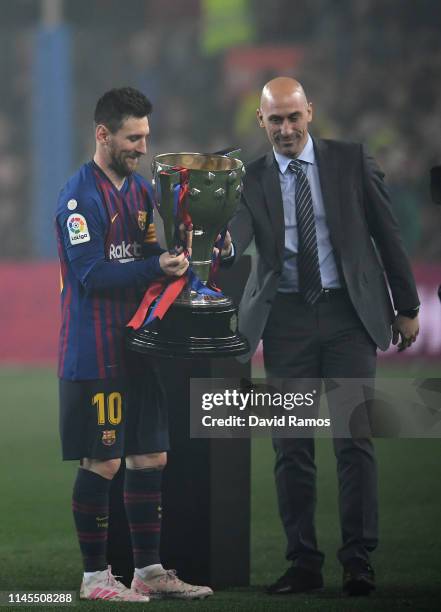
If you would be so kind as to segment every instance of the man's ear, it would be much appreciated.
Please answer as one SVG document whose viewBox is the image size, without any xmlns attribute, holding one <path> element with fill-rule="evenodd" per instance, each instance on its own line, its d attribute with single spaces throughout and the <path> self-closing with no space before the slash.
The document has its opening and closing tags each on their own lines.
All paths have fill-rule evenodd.
<svg viewBox="0 0 441 612">
<path fill-rule="evenodd" d="M 261 111 L 260 108 L 256 110 L 256 115 L 259 127 L 263 128 L 265 127 L 263 121 L 263 116 Z"/>
<path fill-rule="evenodd" d="M 102 124 L 98 124 L 96 127 L 96 141 L 102 145 L 106 145 L 108 141 L 110 132 L 106 126 Z"/>
</svg>

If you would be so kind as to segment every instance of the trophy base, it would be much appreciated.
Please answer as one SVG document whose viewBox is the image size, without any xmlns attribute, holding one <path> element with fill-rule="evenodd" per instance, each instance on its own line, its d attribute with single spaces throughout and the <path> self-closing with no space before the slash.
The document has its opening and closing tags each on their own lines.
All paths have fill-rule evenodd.
<svg viewBox="0 0 441 612">
<path fill-rule="evenodd" d="M 176 301 L 170 308 L 162 320 L 155 319 L 148 327 L 137 330 L 129 330 L 127 334 L 127 345 L 130 350 L 137 352 L 154 356 L 167 357 L 195 358 L 200 357 L 222 357 L 239 356 L 248 352 L 249 348 L 247 340 L 237 332 L 237 317 L 236 310 L 230 298 L 223 298 L 194 303 Z"/>
</svg>

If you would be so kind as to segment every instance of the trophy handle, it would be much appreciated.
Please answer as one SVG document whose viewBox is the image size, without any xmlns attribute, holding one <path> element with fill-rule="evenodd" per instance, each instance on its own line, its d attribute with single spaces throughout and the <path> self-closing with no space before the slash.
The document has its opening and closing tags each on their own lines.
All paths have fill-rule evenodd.
<svg viewBox="0 0 441 612">
<path fill-rule="evenodd" d="M 179 171 L 173 172 L 162 172 L 162 168 L 156 166 L 154 169 L 154 184 L 157 209 L 163 221 L 165 242 L 167 249 L 174 249 L 176 245 L 176 223 L 174 210 L 175 208 L 175 188 L 179 188 L 180 182 L 180 175 Z"/>
<path fill-rule="evenodd" d="M 225 149 L 217 151 L 212 154 L 217 155 L 223 155 L 231 158 L 235 158 L 238 159 L 238 156 L 241 152 L 241 148 L 240 148 L 236 146 L 234 147 L 229 147 Z"/>
</svg>

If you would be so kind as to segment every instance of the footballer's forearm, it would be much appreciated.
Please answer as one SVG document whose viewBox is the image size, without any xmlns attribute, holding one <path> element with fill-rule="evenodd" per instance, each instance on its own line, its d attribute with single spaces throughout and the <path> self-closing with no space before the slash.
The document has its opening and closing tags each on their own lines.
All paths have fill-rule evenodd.
<svg viewBox="0 0 441 612">
<path fill-rule="evenodd" d="M 138 288 L 147 286 L 149 283 L 163 275 L 159 262 L 159 255 L 155 255 L 143 260 L 122 263 L 103 260 L 97 261 L 86 274 L 81 275 L 81 270 L 75 271 L 75 262 L 71 262 L 74 270 L 82 284 L 88 291 L 119 288 L 125 288 L 134 287 Z"/>
</svg>

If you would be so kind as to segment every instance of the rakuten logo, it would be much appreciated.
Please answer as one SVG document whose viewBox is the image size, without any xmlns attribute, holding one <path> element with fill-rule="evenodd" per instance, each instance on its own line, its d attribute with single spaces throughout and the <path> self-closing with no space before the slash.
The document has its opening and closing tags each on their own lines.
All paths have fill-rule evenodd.
<svg viewBox="0 0 441 612">
<path fill-rule="evenodd" d="M 121 261 L 130 261 L 141 256 L 142 253 L 141 244 L 136 242 L 132 243 L 126 243 L 123 240 L 122 244 L 117 245 L 111 244 L 109 250 L 109 260 L 117 259 Z"/>
</svg>

